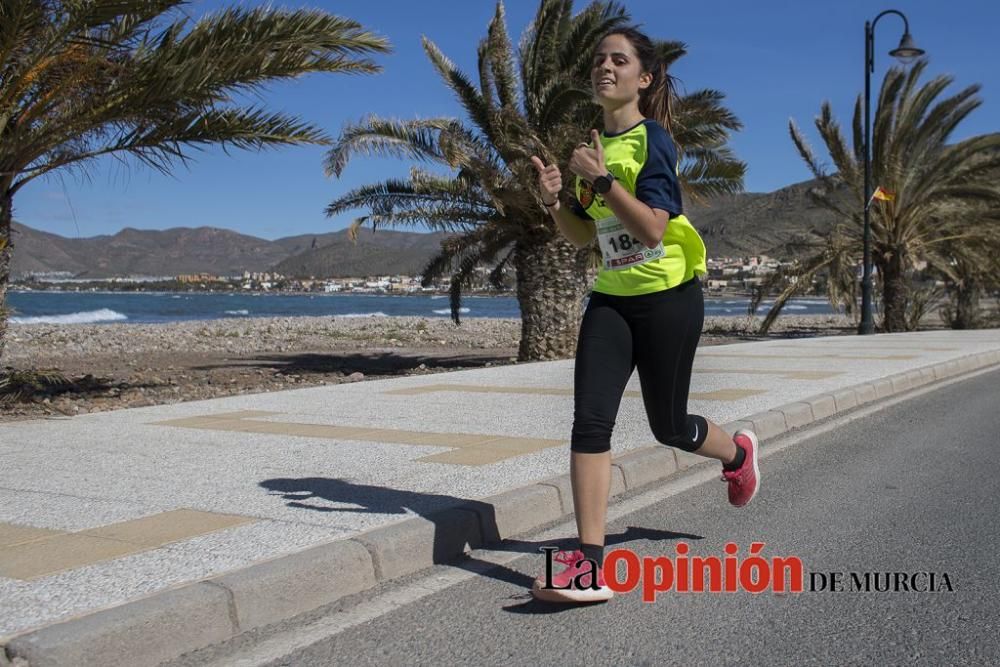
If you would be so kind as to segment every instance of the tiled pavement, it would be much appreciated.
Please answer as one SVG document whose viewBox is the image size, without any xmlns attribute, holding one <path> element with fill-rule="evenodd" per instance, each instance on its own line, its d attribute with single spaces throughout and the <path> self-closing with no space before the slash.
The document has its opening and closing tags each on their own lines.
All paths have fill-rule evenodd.
<svg viewBox="0 0 1000 667">
<path fill-rule="evenodd" d="M 0 425 L 0 639 L 335 540 L 519 488 L 566 472 L 572 413 L 573 361 L 516 365 L 227 398 Z M 721 424 L 753 420 L 766 438 L 791 427 L 920 384 L 1000 362 L 1000 330 L 981 330 L 785 340 L 702 348 L 697 357 L 688 409 Z M 621 405 L 612 447 L 616 457 L 656 445 L 646 420 L 637 377 L 633 376 Z M 803 419 L 773 410 L 804 404 Z M 785 415 L 778 428 L 765 425 L 770 414 Z"/>
</svg>

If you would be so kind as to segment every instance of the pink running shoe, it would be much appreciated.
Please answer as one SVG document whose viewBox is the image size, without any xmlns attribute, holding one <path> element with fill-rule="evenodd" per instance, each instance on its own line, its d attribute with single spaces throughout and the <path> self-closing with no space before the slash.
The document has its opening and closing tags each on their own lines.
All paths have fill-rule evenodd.
<svg viewBox="0 0 1000 667">
<path fill-rule="evenodd" d="M 733 437 L 734 442 L 746 452 L 744 463 L 739 469 L 731 471 L 724 469 L 722 480 L 728 482 L 728 497 L 731 504 L 737 507 L 742 507 L 746 505 L 755 497 L 760 485 L 760 476 L 758 464 L 758 441 L 756 435 L 750 430 L 739 430 Z"/>
<path fill-rule="evenodd" d="M 553 556 L 554 560 L 567 566 L 563 571 L 552 575 L 552 588 L 545 588 L 546 583 L 544 574 L 534 581 L 532 593 L 535 598 L 546 602 L 583 603 L 607 601 L 613 597 L 613 592 L 606 584 L 602 568 L 597 569 L 597 589 L 588 586 L 592 583 L 592 567 L 584 561 L 585 556 L 582 551 L 560 551 Z M 577 587 L 575 579 L 580 573 L 585 575 L 581 582 L 584 587 Z"/>
</svg>

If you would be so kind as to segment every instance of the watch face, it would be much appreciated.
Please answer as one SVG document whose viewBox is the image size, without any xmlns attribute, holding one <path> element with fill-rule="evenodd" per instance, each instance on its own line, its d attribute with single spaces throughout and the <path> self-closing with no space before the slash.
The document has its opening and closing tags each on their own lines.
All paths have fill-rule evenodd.
<svg viewBox="0 0 1000 667">
<path fill-rule="evenodd" d="M 602 176 L 595 179 L 593 185 L 593 189 L 596 193 L 600 194 L 604 194 L 608 192 L 611 188 L 611 180 L 606 176 Z"/>
</svg>

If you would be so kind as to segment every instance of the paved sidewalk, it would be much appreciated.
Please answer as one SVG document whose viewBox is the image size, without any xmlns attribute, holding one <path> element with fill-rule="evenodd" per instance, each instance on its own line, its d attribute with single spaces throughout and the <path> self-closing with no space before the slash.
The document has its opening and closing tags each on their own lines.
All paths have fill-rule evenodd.
<svg viewBox="0 0 1000 667">
<path fill-rule="evenodd" d="M 566 476 L 572 413 L 573 361 L 558 361 L 303 389 L 0 425 L 0 645 L 0 665 L 19 655 L 31 664 L 147 664 L 307 610 L 458 553 L 467 544 L 512 536 L 558 518 L 571 510 Z M 689 409 L 733 430 L 739 421 L 751 423 L 765 439 L 859 405 L 1000 362 L 1000 329 L 769 341 L 700 348 L 696 361 Z M 701 459 L 654 445 L 634 374 L 621 405 L 613 445 L 617 461 L 613 494 L 657 481 Z"/>
</svg>

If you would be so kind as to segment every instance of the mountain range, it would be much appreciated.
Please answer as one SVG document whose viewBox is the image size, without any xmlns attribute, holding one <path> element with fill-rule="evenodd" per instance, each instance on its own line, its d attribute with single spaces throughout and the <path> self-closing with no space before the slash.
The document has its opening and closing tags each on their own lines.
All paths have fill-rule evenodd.
<svg viewBox="0 0 1000 667">
<path fill-rule="evenodd" d="M 205 272 L 220 275 L 237 275 L 245 271 L 274 271 L 290 277 L 351 277 L 392 274 L 418 275 L 448 234 L 361 230 L 356 243 L 351 241 L 346 230 L 267 240 L 216 227 L 178 227 L 162 230 L 123 229 L 116 234 L 72 239 L 14 222 L 12 277 L 44 272 L 68 272 L 79 278 L 104 278 L 129 275 L 164 276 Z M 780 256 L 782 244 L 796 237 L 827 234 L 835 221 L 831 213 L 814 205 L 807 194 L 817 184 L 808 180 L 770 193 L 746 193 L 715 198 L 704 204 L 688 206 L 687 216 L 703 236 L 710 257 L 734 257 L 767 254 Z"/>
</svg>

